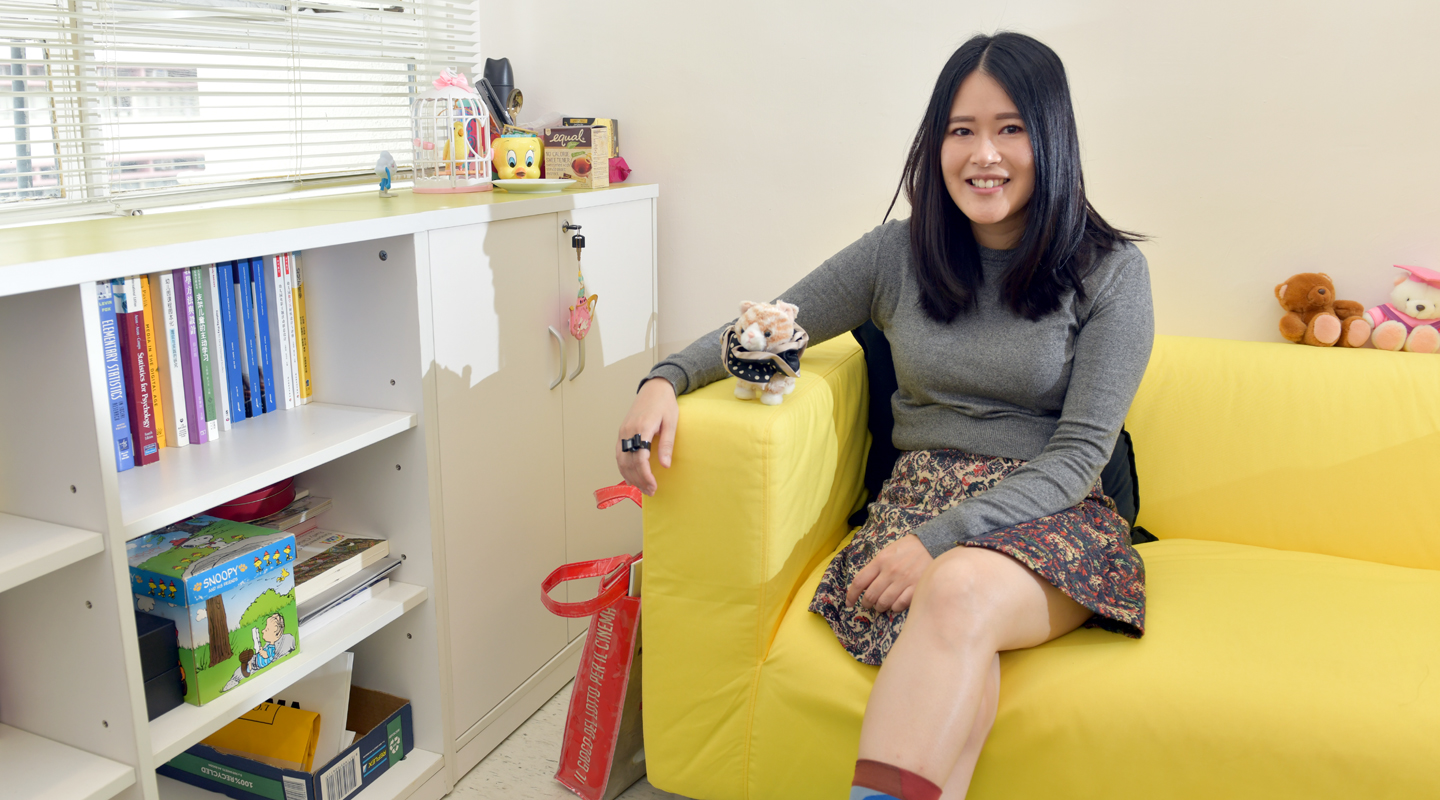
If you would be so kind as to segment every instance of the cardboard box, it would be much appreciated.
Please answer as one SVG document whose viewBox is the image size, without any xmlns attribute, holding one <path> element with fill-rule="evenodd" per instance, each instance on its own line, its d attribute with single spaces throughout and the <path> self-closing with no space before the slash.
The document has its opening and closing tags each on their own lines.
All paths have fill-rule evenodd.
<svg viewBox="0 0 1440 800">
<path fill-rule="evenodd" d="M 293 534 L 202 515 L 127 542 L 127 556 L 137 610 L 174 621 L 178 635 L 178 655 L 186 702 L 200 706 L 299 651 L 298 626 L 292 569 L 297 551 Z M 223 637 L 224 647 L 212 647 L 212 637 Z"/>
<path fill-rule="evenodd" d="M 573 179 L 577 181 L 576 188 L 599 189 L 609 187 L 609 133 L 605 127 L 591 126 L 548 127 L 543 138 L 546 179 Z"/>
<path fill-rule="evenodd" d="M 407 700 L 377 691 L 352 686 L 346 728 L 356 732 L 356 741 L 328 763 L 310 772 L 283 770 L 238 756 L 223 754 L 203 745 L 196 745 L 155 771 L 160 774 L 241 800 L 342 800 L 366 788 L 414 749 L 414 736 L 411 706 Z"/>
<path fill-rule="evenodd" d="M 609 135 L 609 142 L 608 157 L 613 158 L 618 157 L 620 153 L 619 142 L 618 121 L 611 118 L 569 117 L 562 117 L 561 126 L 601 126 L 607 128 Z"/>
</svg>

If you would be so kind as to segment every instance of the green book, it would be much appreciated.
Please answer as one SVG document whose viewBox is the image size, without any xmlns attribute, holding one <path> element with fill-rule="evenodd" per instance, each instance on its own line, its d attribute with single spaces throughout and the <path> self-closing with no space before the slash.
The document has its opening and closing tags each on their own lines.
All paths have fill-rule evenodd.
<svg viewBox="0 0 1440 800">
<path fill-rule="evenodd" d="M 209 344 L 210 340 L 208 328 L 209 322 L 203 289 L 205 276 L 203 267 L 190 267 L 191 282 L 199 350 L 200 375 L 203 387 L 204 413 L 209 440 L 213 441 L 218 437 L 217 400 L 212 372 L 212 364 Z"/>
</svg>

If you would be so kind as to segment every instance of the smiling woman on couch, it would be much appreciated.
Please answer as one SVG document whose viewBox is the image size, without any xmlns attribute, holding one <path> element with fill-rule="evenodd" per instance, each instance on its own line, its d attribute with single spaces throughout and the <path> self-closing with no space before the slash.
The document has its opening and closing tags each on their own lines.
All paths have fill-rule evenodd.
<svg viewBox="0 0 1440 800">
<path fill-rule="evenodd" d="M 1063 65 L 1052 50 L 1028 36 L 1002 33 L 971 38 L 954 53 L 940 74 L 901 178 L 913 216 L 881 225 L 830 259 L 781 296 L 799 307 L 799 321 L 815 344 L 873 321 L 891 344 L 899 388 L 892 399 L 895 447 L 902 453 L 860 531 L 828 568 L 811 603 L 853 658 L 881 667 L 865 713 L 851 798 L 963 797 L 997 711 L 1000 651 L 1033 647 L 1085 625 L 1139 638 L 1145 623 L 1144 565 L 1130 543 L 1129 528 L 1097 483 L 1149 360 L 1153 320 L 1147 264 L 1129 235 L 1106 224 L 1085 198 L 1075 121 Z M 620 440 L 654 440 L 661 466 L 670 467 L 678 414 L 676 396 L 725 377 L 717 329 L 654 367 L 620 429 Z M 617 460 L 624 477 L 650 495 L 657 489 L 646 452 L 616 444 Z"/>
</svg>

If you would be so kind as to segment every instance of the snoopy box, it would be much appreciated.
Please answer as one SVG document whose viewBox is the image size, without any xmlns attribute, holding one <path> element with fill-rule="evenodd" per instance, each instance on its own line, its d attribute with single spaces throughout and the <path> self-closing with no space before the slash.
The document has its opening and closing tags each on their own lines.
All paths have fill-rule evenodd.
<svg viewBox="0 0 1440 800">
<path fill-rule="evenodd" d="M 126 550 L 137 610 L 173 620 L 177 627 L 185 702 L 201 706 L 298 651 L 298 625 L 292 569 L 297 550 L 293 534 L 207 516 L 198 516 L 129 541 Z"/>
</svg>

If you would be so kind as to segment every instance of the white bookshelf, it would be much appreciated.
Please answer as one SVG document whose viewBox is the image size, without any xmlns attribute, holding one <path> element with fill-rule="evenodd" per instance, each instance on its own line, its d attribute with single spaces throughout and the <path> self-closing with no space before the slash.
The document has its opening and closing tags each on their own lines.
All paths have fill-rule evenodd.
<svg viewBox="0 0 1440 800">
<path fill-rule="evenodd" d="M 6 590 L 103 551 L 105 542 L 100 534 L 4 513 L 0 513 L 0 593 Z"/>
<path fill-rule="evenodd" d="M 456 686 L 509 698 L 527 678 L 509 645 L 455 652 L 453 631 L 505 620 L 488 605 L 470 601 L 452 617 L 455 594 L 447 563 L 445 542 L 503 534 L 506 542 L 541 538 L 484 515 L 456 515 L 447 534 L 439 454 L 446 446 L 466 459 L 494 460 L 439 427 L 437 380 L 455 397 L 464 359 L 480 358 L 477 342 L 450 332 L 437 347 L 433 277 L 476 270 L 489 243 L 470 233 L 492 223 L 548 241 L 552 271 L 562 218 L 582 220 L 599 234 L 594 281 L 604 288 L 608 258 L 643 238 L 653 259 L 654 186 L 621 186 L 609 190 L 542 195 L 339 197 L 0 230 L 0 375 L 19 378 L 29 391 L 0 391 L 0 798 L 100 800 L 178 800 L 194 789 L 158 777 L 154 769 L 343 651 L 355 652 L 354 684 L 409 699 L 414 725 L 414 751 L 358 796 L 362 800 L 436 800 L 464 773 L 456 749 L 501 736 L 549 696 L 523 692 L 484 724 L 456 721 Z M 300 639 L 298 653 L 203 706 L 183 705 L 149 721 L 145 705 L 125 544 L 129 540 L 290 476 L 315 495 L 333 498 L 325 528 L 387 537 L 391 555 L 402 559 L 387 590 Z M 312 403 L 238 422 L 211 443 L 163 449 L 158 463 L 116 472 L 93 281 L 297 250 L 302 251 L 314 396 Z M 574 289 L 540 299 L 476 301 L 475 313 L 494 316 L 506 346 L 519 342 L 545 360 L 555 358 L 545 324 L 526 332 L 536 313 L 559 315 Z M 506 292 L 535 273 L 537 263 L 495 250 L 484 263 Z M 635 230 L 604 221 L 606 208 L 624 204 L 646 224 Z M 528 569 L 552 569 L 564 552 L 530 548 Z M 522 486 L 554 486 L 566 477 L 554 469 L 527 478 Z M 463 228 L 446 252 L 431 254 L 432 235 Z M 510 507 L 535 503 L 523 488 L 491 499 Z M 584 381 L 595 381 L 605 365 L 597 338 Z M 466 424 L 504 426 L 485 403 Z M 511 570 L 512 597 L 533 586 L 528 572 Z M 566 647 L 565 625 L 552 622 L 558 649 Z M 622 295 L 617 285 L 602 290 L 616 309 Z"/>
<path fill-rule="evenodd" d="M 0 723 L 0 774 L 3 787 L 0 792 L 9 800 L 106 800 L 135 783 L 135 768 L 84 752 Z"/>
<path fill-rule="evenodd" d="M 166 448 L 159 462 L 119 474 L 119 492 L 125 539 L 134 538 L 276 482 L 304 472 L 416 426 L 417 414 L 321 403 L 314 403 L 268 414 L 235 425 L 214 443 L 178 448 Z"/>
<path fill-rule="evenodd" d="M 313 635 L 301 637 L 301 649 L 283 663 L 274 666 L 203 706 L 182 705 L 149 722 L 155 763 L 166 762 L 213 733 L 235 718 L 284 689 L 351 648 L 426 599 L 427 593 L 425 587 L 393 582 L 384 593 L 363 603 L 332 622 Z"/>
</svg>

